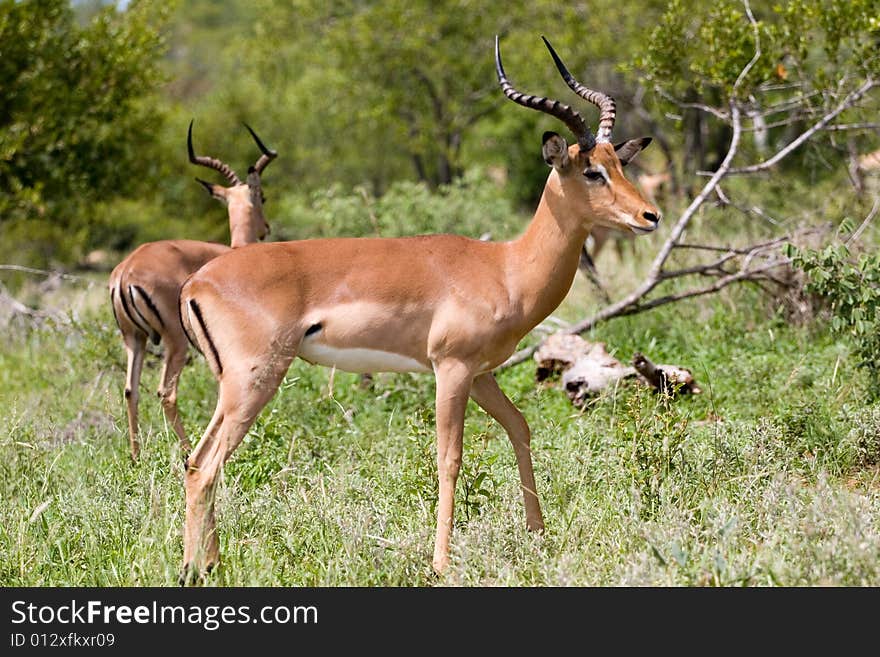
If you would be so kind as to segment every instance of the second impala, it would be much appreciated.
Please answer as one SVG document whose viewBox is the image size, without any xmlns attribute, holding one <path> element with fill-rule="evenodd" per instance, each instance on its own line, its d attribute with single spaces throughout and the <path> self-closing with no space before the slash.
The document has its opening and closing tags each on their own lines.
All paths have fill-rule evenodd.
<svg viewBox="0 0 880 657">
<path fill-rule="evenodd" d="M 516 91 L 505 76 L 496 36 L 496 70 L 503 94 L 515 103 L 557 117 L 576 135 L 575 145 L 553 132 L 544 133 L 542 154 L 551 171 L 533 219 L 520 237 L 508 242 L 485 242 L 447 234 L 400 238 L 351 238 L 321 239 L 246 246 L 213 259 L 184 284 L 180 299 L 182 320 L 189 336 L 200 347 L 220 385 L 215 412 L 202 438 L 186 463 L 185 486 L 184 573 L 195 578 L 220 561 L 214 513 L 215 490 L 220 470 L 277 389 L 294 358 L 353 372 L 400 371 L 433 373 L 436 379 L 436 429 L 439 494 L 433 564 L 438 573 L 448 567 L 455 487 L 461 465 L 463 426 L 469 396 L 504 427 L 515 451 L 529 530 L 542 530 L 544 525 L 532 466 L 529 426 L 495 381 L 492 371 L 514 351 L 518 342 L 560 304 L 574 280 L 582 244 L 594 224 L 642 234 L 655 230 L 661 214 L 625 177 L 621 168 L 651 141 L 648 137 L 610 144 L 615 115 L 613 98 L 578 84 L 547 42 L 559 71 L 573 91 L 599 108 L 600 118 L 595 136 L 578 113 L 561 102 Z"/>
</svg>

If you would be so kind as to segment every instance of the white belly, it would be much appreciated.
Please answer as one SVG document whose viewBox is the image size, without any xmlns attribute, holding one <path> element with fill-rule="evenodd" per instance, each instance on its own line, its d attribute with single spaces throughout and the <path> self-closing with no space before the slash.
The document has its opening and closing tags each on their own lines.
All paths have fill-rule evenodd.
<svg viewBox="0 0 880 657">
<path fill-rule="evenodd" d="M 354 348 L 340 349 L 306 338 L 300 348 L 298 355 L 308 362 L 338 369 L 344 371 L 356 373 L 381 372 L 430 372 L 431 370 L 414 359 L 391 352 L 362 348 Z"/>
</svg>

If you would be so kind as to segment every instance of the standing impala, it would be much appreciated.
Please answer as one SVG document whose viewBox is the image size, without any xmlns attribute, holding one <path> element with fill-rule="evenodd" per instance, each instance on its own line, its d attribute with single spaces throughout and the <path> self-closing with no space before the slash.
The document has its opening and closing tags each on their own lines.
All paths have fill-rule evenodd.
<svg viewBox="0 0 880 657">
<path fill-rule="evenodd" d="M 220 560 L 214 513 L 215 488 L 220 470 L 277 389 L 294 357 L 351 372 L 433 372 L 436 379 L 436 425 L 439 492 L 433 566 L 439 573 L 448 565 L 455 487 L 461 463 L 464 416 L 469 395 L 506 429 L 516 456 L 529 530 L 542 530 L 544 525 L 532 467 L 529 429 L 525 419 L 496 383 L 492 370 L 513 352 L 521 338 L 551 313 L 566 296 L 577 270 L 580 250 L 592 225 L 598 224 L 642 234 L 655 230 L 661 214 L 625 178 L 621 167 L 649 143 L 648 137 L 612 146 L 609 141 L 615 117 L 614 99 L 577 83 L 547 42 L 560 73 L 577 94 L 600 108 L 599 128 L 595 138 L 578 113 L 560 102 L 516 92 L 504 74 L 496 37 L 496 68 L 502 91 L 512 102 L 558 117 L 575 135 L 578 142 L 570 147 L 558 133 L 544 133 L 543 158 L 552 168 L 535 216 L 521 237 L 504 243 L 484 242 L 449 234 L 398 238 L 337 238 L 253 245 L 222 255 L 191 276 L 181 289 L 181 315 L 188 334 L 200 347 L 220 384 L 216 410 L 201 440 L 186 462 L 185 484 L 184 577 L 198 576 Z"/>
<path fill-rule="evenodd" d="M 138 412 L 139 384 L 148 336 L 155 344 L 164 343 L 163 365 L 158 392 L 166 418 L 178 436 L 182 447 L 187 453 L 190 449 L 178 411 L 176 401 L 179 376 L 186 361 L 188 342 L 179 318 L 178 301 L 181 286 L 187 277 L 208 261 L 231 249 L 227 245 L 189 240 L 164 240 L 141 245 L 114 268 L 109 280 L 110 297 L 114 316 L 122 334 L 127 354 L 127 372 L 124 392 L 127 404 L 131 457 L 137 459 L 140 448 L 138 438 Z M 189 158 L 192 163 L 216 170 L 226 178 L 231 186 L 225 187 L 197 179 L 211 195 L 227 204 L 232 249 L 263 239 L 269 231 L 262 209 L 261 173 L 277 153 L 266 148 L 249 126 L 245 126 L 252 135 L 262 154 L 243 183 L 229 166 L 217 159 L 195 155 L 192 144 L 192 121 L 189 127 L 187 141 Z"/>
</svg>

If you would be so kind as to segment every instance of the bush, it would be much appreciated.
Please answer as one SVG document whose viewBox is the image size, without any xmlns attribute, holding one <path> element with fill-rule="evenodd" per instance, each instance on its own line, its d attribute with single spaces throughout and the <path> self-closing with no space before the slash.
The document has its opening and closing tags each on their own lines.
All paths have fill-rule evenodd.
<svg viewBox="0 0 880 657">
<path fill-rule="evenodd" d="M 845 244 L 830 245 L 822 250 L 799 249 L 789 245 L 786 254 L 793 259 L 794 266 L 803 270 L 809 279 L 805 290 L 818 296 L 827 302 L 831 313 L 830 327 L 833 333 L 848 337 L 853 343 L 860 360 L 859 366 L 867 370 L 869 378 L 869 393 L 873 399 L 880 398 L 880 254 L 864 254 L 854 258 Z"/>
<path fill-rule="evenodd" d="M 850 426 L 849 432 L 842 442 L 844 447 L 849 449 L 853 457 L 854 465 L 861 467 L 868 467 L 880 464 L 880 406 L 876 406 L 852 410 L 845 418 Z"/>
<path fill-rule="evenodd" d="M 494 238 L 507 237 L 518 228 L 519 217 L 498 187 L 475 170 L 452 183 L 433 191 L 423 183 L 397 182 L 384 194 L 377 198 L 367 188 L 360 186 L 346 192 L 338 185 L 316 192 L 305 202 L 299 197 L 282 198 L 277 215 L 273 210 L 268 218 L 273 227 L 280 227 L 273 233 L 280 239 L 298 239 L 343 236 L 378 236 L 388 237 L 449 232 L 477 238 L 488 231 Z"/>
</svg>

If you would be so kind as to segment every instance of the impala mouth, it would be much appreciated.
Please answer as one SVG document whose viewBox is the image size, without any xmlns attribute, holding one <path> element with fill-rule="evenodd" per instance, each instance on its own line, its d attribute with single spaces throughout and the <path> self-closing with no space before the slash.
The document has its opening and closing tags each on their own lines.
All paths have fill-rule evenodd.
<svg viewBox="0 0 880 657">
<path fill-rule="evenodd" d="M 640 235 L 648 234 L 652 232 L 657 228 L 656 224 L 649 227 L 642 226 L 638 226 L 633 224 L 629 224 L 629 227 L 635 234 Z"/>
</svg>

